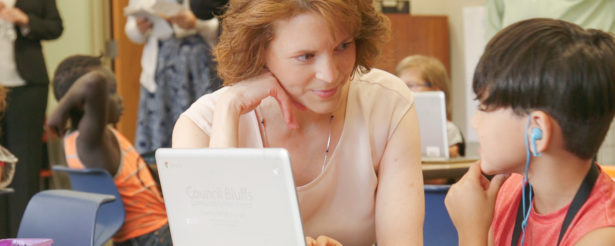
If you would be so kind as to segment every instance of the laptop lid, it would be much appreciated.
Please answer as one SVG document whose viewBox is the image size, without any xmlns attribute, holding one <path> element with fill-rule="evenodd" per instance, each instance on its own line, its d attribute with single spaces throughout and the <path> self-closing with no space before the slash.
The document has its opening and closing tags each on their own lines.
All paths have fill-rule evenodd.
<svg viewBox="0 0 615 246">
<path fill-rule="evenodd" d="M 447 132 L 447 126 L 446 111 L 445 96 L 443 92 L 439 91 L 432 91 L 428 92 L 418 92 L 414 93 L 414 101 L 418 117 L 421 142 L 421 152 L 423 157 L 430 157 L 449 158 L 449 150 Z"/>
<path fill-rule="evenodd" d="M 172 239 L 175 245 L 305 245 L 305 241 L 288 152 L 284 149 L 252 149 L 244 148 L 222 149 L 209 148 L 203 149 L 173 149 L 163 148 L 156 151 L 156 160 L 166 207 Z"/>
</svg>

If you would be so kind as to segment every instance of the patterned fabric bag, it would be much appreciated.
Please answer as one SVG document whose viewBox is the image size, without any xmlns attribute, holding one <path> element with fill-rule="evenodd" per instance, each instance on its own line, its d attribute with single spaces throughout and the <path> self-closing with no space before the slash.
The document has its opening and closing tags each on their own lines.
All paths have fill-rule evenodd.
<svg viewBox="0 0 615 246">
<path fill-rule="evenodd" d="M 12 181 L 15 171 L 15 166 L 18 161 L 18 159 L 4 147 L 0 146 L 0 189 L 7 187 Z"/>
</svg>

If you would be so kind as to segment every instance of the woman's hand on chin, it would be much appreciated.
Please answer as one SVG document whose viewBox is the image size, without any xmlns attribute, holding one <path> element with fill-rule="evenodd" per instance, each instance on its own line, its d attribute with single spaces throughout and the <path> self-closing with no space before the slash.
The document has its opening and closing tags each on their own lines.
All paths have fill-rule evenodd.
<svg viewBox="0 0 615 246">
<path fill-rule="evenodd" d="M 231 86 L 221 99 L 228 104 L 230 110 L 233 110 L 240 115 L 244 114 L 253 110 L 259 105 L 261 104 L 262 100 L 270 96 L 276 100 L 280 106 L 286 124 L 289 129 L 296 129 L 298 126 L 294 118 L 291 107 L 295 107 L 301 110 L 305 110 L 304 106 L 292 99 L 286 91 L 281 85 L 276 77 L 270 72 L 266 72 L 259 75 L 237 83 Z"/>
</svg>

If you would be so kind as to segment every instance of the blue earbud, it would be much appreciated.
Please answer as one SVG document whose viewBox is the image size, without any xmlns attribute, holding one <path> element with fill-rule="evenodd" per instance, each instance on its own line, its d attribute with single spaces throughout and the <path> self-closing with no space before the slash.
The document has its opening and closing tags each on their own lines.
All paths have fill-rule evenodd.
<svg viewBox="0 0 615 246">
<path fill-rule="evenodd" d="M 522 188 L 522 198 L 523 220 L 521 226 L 522 230 L 521 243 L 520 245 L 524 245 L 525 233 L 525 229 L 529 220 L 530 211 L 531 211 L 533 203 L 532 196 L 533 198 L 533 190 L 528 178 L 529 166 L 531 157 L 529 145 L 531 144 L 532 155 L 535 157 L 542 155 L 536 150 L 536 141 L 542 139 L 542 130 L 536 127 L 532 128 L 528 139 L 528 131 L 530 127 L 531 118 L 532 117 L 528 116 L 527 123 L 525 130 L 525 147 L 526 156 L 525 169 L 525 173 L 523 177 Z M 526 193 L 529 193 L 529 206 L 526 206 Z M 526 183 L 529 188 L 530 189 L 526 189 Z"/>
<path fill-rule="evenodd" d="M 542 139 L 542 130 L 539 128 L 535 128 L 532 128 L 530 137 L 532 153 L 534 157 L 537 157 L 541 155 L 537 150 L 536 147 L 536 141 Z"/>
</svg>

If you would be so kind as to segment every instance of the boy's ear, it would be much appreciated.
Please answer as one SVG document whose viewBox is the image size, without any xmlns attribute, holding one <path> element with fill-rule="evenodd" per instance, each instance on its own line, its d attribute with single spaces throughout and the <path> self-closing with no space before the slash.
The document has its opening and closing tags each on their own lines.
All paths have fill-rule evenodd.
<svg viewBox="0 0 615 246">
<path fill-rule="evenodd" d="M 531 118 L 530 129 L 535 128 L 540 129 L 542 133 L 542 137 L 535 141 L 536 146 L 535 150 L 539 153 L 543 153 L 547 151 L 551 145 L 555 132 L 553 132 L 557 129 L 555 120 L 549 115 L 543 111 L 533 111 L 530 116 Z"/>
</svg>

